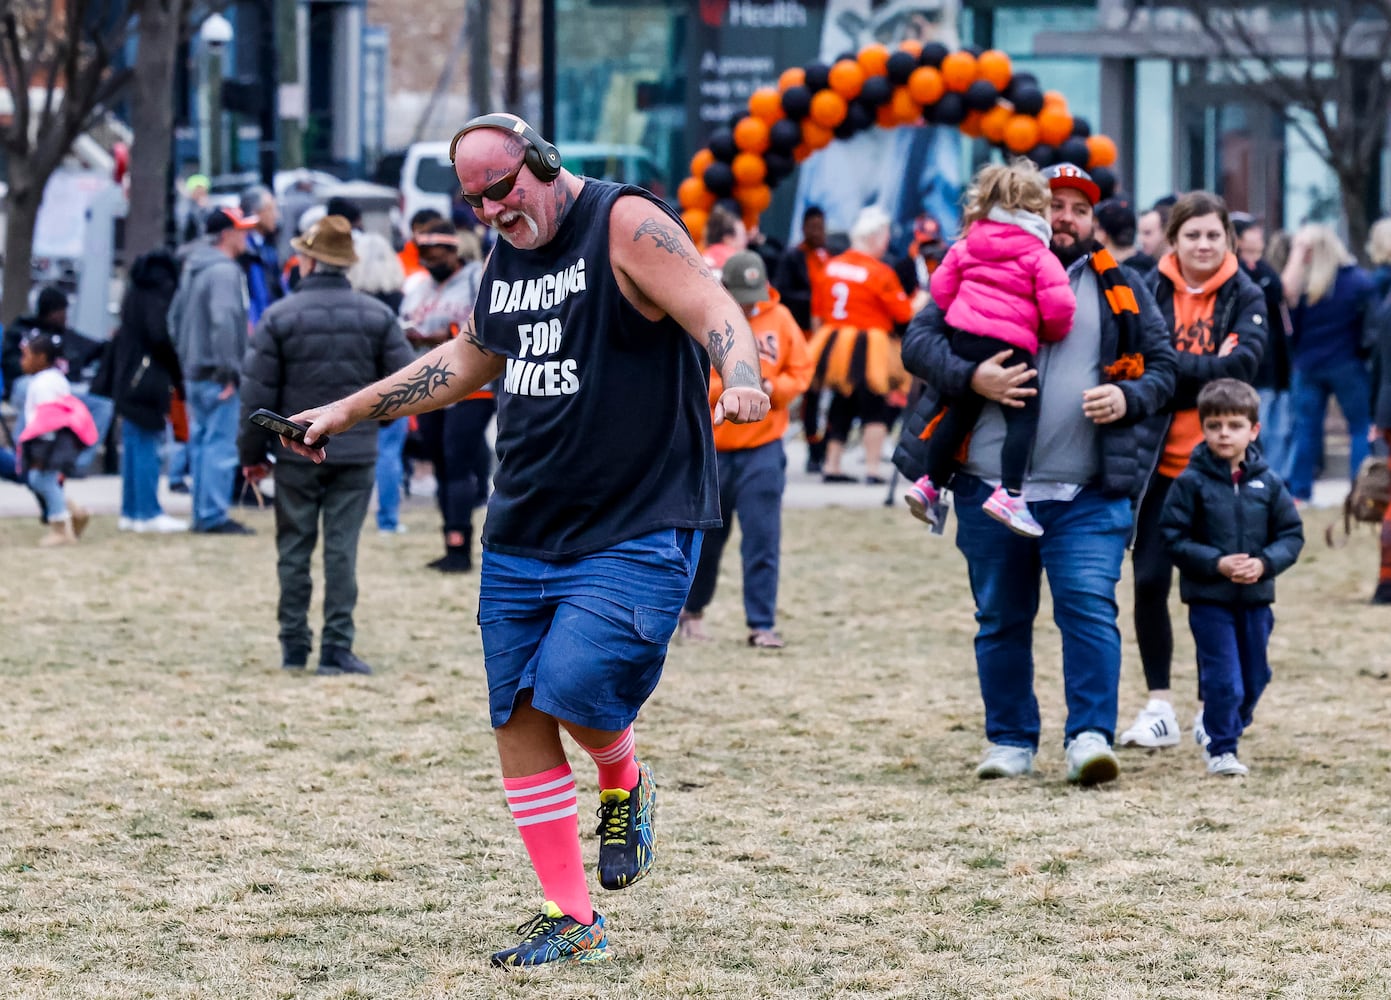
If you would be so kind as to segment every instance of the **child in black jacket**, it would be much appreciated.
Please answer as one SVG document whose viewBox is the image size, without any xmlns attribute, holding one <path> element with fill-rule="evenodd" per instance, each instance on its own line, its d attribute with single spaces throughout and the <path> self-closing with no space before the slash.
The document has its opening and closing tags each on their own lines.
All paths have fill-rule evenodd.
<svg viewBox="0 0 1391 1000">
<path fill-rule="evenodd" d="M 1194 449 L 1188 468 L 1174 481 L 1161 515 L 1160 526 L 1166 548 L 1180 571 L 1182 600 L 1189 605 L 1190 626 L 1196 643 L 1200 685 L 1205 701 L 1203 719 L 1209 742 L 1205 749 L 1209 775 L 1246 775 L 1249 769 L 1237 758 L 1237 744 L 1271 675 L 1266 649 L 1273 626 L 1274 576 L 1293 565 L 1303 545 L 1302 523 L 1288 490 L 1251 445 L 1258 433 L 1259 396 L 1251 386 L 1233 379 L 1217 379 L 1202 388 L 1197 403 L 1205 441 Z"/>
</svg>

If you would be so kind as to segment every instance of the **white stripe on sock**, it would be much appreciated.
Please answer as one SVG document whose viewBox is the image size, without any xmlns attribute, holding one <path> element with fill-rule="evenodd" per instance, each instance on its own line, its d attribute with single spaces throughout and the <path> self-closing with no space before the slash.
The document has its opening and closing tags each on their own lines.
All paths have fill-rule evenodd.
<svg viewBox="0 0 1391 1000">
<path fill-rule="evenodd" d="M 577 802 L 577 795 L 573 787 L 556 795 L 525 801 L 509 801 L 509 807 L 514 814 L 531 810 L 535 808 L 569 802 Z"/>
<path fill-rule="evenodd" d="M 546 813 L 531 816 L 513 817 L 518 828 L 550 821 L 577 814 L 577 803 L 573 803 L 566 808 Z"/>
<path fill-rule="evenodd" d="M 569 784 L 573 789 L 574 779 L 573 774 L 567 773 L 566 775 L 543 784 L 515 789 L 505 789 L 505 793 L 508 799 L 527 796 L 560 788 Z"/>
</svg>

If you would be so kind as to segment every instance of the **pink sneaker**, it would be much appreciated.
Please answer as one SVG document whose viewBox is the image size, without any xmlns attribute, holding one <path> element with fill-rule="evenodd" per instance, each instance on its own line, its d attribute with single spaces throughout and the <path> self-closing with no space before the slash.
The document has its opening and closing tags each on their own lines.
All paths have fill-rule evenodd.
<svg viewBox="0 0 1391 1000">
<path fill-rule="evenodd" d="M 1012 496 L 1001 486 L 996 489 L 982 506 L 985 513 L 1008 527 L 1019 535 L 1036 538 L 1043 534 L 1044 530 L 1032 516 L 1022 496 Z"/>
<path fill-rule="evenodd" d="M 913 516 L 937 531 L 945 524 L 946 504 L 937 488 L 932 483 L 929 476 L 923 475 L 907 491 L 904 498 Z"/>
</svg>

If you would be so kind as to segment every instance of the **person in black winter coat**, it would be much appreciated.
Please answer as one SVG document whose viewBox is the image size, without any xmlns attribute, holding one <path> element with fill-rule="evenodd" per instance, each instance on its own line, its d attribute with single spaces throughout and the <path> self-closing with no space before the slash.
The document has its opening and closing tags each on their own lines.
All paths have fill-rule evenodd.
<svg viewBox="0 0 1391 1000">
<path fill-rule="evenodd" d="M 410 363 L 415 356 L 390 308 L 351 287 L 345 271 L 357 260 L 349 222 L 341 216 L 328 215 L 291 244 L 300 256 L 302 279 L 293 294 L 268 307 L 249 345 L 241 371 L 242 420 L 238 444 L 244 478 L 255 483 L 269 473 L 269 457 L 275 437 L 245 419 L 258 407 L 289 415 L 355 391 Z M 322 522 L 324 575 L 324 620 L 318 674 L 372 673 L 370 667 L 353 654 L 357 545 L 375 482 L 377 424 L 366 422 L 336 437 L 329 458 L 320 465 L 284 447 L 278 450 L 275 472 L 275 509 L 280 593 L 278 615 L 283 668 L 304 669 L 313 642 L 308 617 L 312 588 L 310 565 Z"/>
<path fill-rule="evenodd" d="M 1283 474 L 1290 447 L 1292 424 L 1290 409 L 1291 362 L 1289 340 L 1289 320 L 1281 275 L 1264 257 L 1266 247 L 1265 232 L 1260 221 L 1245 213 L 1231 213 L 1231 219 L 1236 240 L 1236 250 L 1241 269 L 1261 290 L 1265 299 L 1268 323 L 1267 343 L 1253 382 L 1261 398 L 1261 447 L 1266 462 L 1278 473 Z"/>
<path fill-rule="evenodd" d="M 158 498 L 160 467 L 159 449 L 164 437 L 174 387 L 182 384 L 180 365 L 169 334 L 167 316 L 178 282 L 180 264 L 168 249 L 158 249 L 138 257 L 131 268 L 127 289 L 121 305 L 121 322 L 113 338 L 106 364 L 107 382 L 116 413 L 122 420 L 121 476 L 122 482 L 121 530 L 141 532 L 171 532 L 187 530 L 187 522 L 164 514 Z"/>
<path fill-rule="evenodd" d="M 1199 395 L 1198 406 L 1205 441 L 1194 449 L 1188 467 L 1174 480 L 1159 521 L 1164 543 L 1180 573 L 1180 594 L 1189 607 L 1190 624 L 1196 645 L 1200 683 L 1204 697 L 1207 769 L 1213 775 L 1245 775 L 1249 769 L 1237 758 L 1237 745 L 1271 676 L 1266 648 L 1273 625 L 1274 577 L 1294 564 L 1303 546 L 1303 526 L 1288 488 L 1267 466 L 1253 443 L 1259 430 L 1259 396 L 1251 386 L 1234 379 L 1220 379 L 1208 384 Z"/>
</svg>

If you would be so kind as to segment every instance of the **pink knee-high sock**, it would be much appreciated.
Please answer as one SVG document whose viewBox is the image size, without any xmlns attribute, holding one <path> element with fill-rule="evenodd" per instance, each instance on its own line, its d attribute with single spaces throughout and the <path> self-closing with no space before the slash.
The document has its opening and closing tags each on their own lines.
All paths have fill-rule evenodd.
<svg viewBox="0 0 1391 1000">
<path fill-rule="evenodd" d="M 638 784 L 638 773 L 633 728 L 630 724 L 617 739 L 606 747 L 596 748 L 581 746 L 593 759 L 597 766 L 600 790 L 611 789 L 631 790 Z"/>
<path fill-rule="evenodd" d="M 546 899 L 554 901 L 563 912 L 583 923 L 592 923 L 594 918 L 579 840 L 575 784 L 570 765 L 566 763 L 536 775 L 503 779 L 507 801 Z"/>
</svg>

